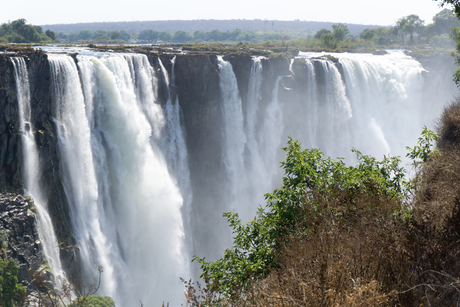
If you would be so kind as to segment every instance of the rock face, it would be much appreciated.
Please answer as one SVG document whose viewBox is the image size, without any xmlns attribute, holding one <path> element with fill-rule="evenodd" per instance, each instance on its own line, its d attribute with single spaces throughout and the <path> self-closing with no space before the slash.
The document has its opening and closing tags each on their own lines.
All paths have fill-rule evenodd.
<svg viewBox="0 0 460 307">
<path fill-rule="evenodd" d="M 8 194 L 0 194 L 0 240 L 2 244 L 1 254 L 3 259 L 14 259 L 18 264 L 18 281 L 25 285 L 30 292 L 36 289 L 36 285 L 32 281 L 32 277 L 29 272 L 40 270 L 41 266 L 46 264 L 38 234 L 36 228 L 36 212 L 33 203 L 30 199 L 25 199 L 22 195 Z"/>
<path fill-rule="evenodd" d="M 18 117 L 18 109 L 17 105 L 14 75 L 12 64 L 7 55 L 0 56 L 0 108 L 2 116 L 0 118 L 0 185 L 3 190 L 12 190 L 22 185 L 21 174 L 21 169 L 22 161 L 20 136 L 17 132 L 19 128 Z"/>
<path fill-rule="evenodd" d="M 76 273 L 75 265 L 68 266 L 76 256 L 74 251 L 75 241 L 72 235 L 66 201 L 59 173 L 59 165 L 57 147 L 56 128 L 53 120 L 54 108 L 50 91 L 50 70 L 46 54 L 37 51 L 28 54 L 25 58 L 28 69 L 30 88 L 31 105 L 33 110 L 31 119 L 39 154 L 40 164 L 43 170 L 41 181 L 44 194 L 48 201 L 49 212 L 52 219 L 61 249 L 61 258 L 67 266 L 67 271 Z M 0 108 L 3 114 L 0 119 L 0 192 L 12 191 L 16 193 L 23 193 L 24 187 L 22 178 L 23 170 L 23 158 L 21 136 L 19 132 L 19 115 L 15 80 L 14 75 L 14 68 L 8 56 L 2 55 L 0 59 Z M 36 269 L 36 262 L 32 267 L 30 261 L 25 261 L 23 257 L 13 257 L 18 263 L 20 270 L 21 278 L 29 278 L 26 268 Z M 41 245 L 35 251 L 37 257 L 41 259 Z M 0 207 L 1 214 L 6 207 Z M 33 222 L 30 227 L 35 227 Z"/>
</svg>

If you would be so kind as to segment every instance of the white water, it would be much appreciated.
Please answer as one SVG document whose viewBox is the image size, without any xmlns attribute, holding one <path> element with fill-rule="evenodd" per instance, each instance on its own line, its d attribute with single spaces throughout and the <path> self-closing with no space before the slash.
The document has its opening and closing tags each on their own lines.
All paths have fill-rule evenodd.
<svg viewBox="0 0 460 307">
<path fill-rule="evenodd" d="M 166 121 L 166 130 L 164 143 L 164 151 L 171 174 L 176 183 L 180 189 L 183 200 L 182 212 L 184 221 L 184 232 L 186 245 L 181 253 L 184 257 L 183 262 L 185 272 L 190 272 L 189 264 L 191 259 L 188 251 L 192 250 L 193 242 L 193 238 L 190 224 L 191 206 L 193 195 L 190 178 L 190 172 L 188 162 L 188 151 L 186 145 L 185 132 L 181 122 L 182 112 L 179 103 L 178 97 L 175 92 L 176 88 L 174 71 L 175 67 L 175 62 L 176 56 L 171 61 L 171 79 L 160 58 L 159 62 L 162 74 L 168 89 L 168 98 L 164 110 Z"/>
<path fill-rule="evenodd" d="M 26 64 L 24 58 L 18 57 L 11 57 L 14 68 L 19 112 L 19 120 L 22 143 L 24 165 L 23 176 L 26 192 L 34 201 L 37 211 L 37 226 L 39 237 L 43 247 L 43 251 L 49 266 L 54 276 L 55 287 L 58 291 L 62 290 L 62 285 L 68 281 L 61 265 L 59 248 L 53 226 L 48 211 L 46 198 L 43 194 L 40 182 L 41 168 L 39 162 L 39 156 L 33 132 L 34 128 L 31 121 L 30 90 L 28 73 Z"/>
<path fill-rule="evenodd" d="M 158 305 L 165 298 L 176 305 L 183 299 L 176 294 L 180 286 L 179 276 L 188 276 L 183 250 L 184 233 L 181 211 L 183 200 L 173 177 L 169 174 L 166 162 L 157 143 L 161 137 L 165 123 L 161 107 L 155 104 L 153 72 L 145 56 L 137 55 L 115 55 L 101 58 L 78 56 L 81 80 L 74 60 L 66 55 L 50 55 L 55 102 L 58 107 L 56 115 L 64 186 L 71 209 L 73 228 L 80 246 L 86 278 L 94 281 L 97 266 L 102 265 L 104 269 L 101 293 L 112 296 L 119 306 L 136 306 L 140 301 Z"/>
<path fill-rule="evenodd" d="M 316 58 L 325 54 L 311 53 L 301 53 L 297 60 L 304 60 L 308 68 L 306 87 L 311 88 L 301 102 L 308 107 L 306 112 L 300 115 L 307 118 L 307 128 L 302 131 L 296 131 L 297 123 L 302 122 L 301 118 L 294 119 L 286 132 L 293 137 L 298 138 L 305 147 L 319 147 L 328 155 L 335 157 L 344 157 L 352 163 L 353 155 L 349 152 L 352 147 L 379 158 L 386 154 L 405 156 L 405 146 L 413 146 L 424 125 L 433 128 L 433 123 L 446 101 L 438 103 L 437 111 L 430 114 L 423 114 L 424 108 L 421 95 L 423 87 L 422 67 L 420 63 L 400 52 L 393 52 L 384 56 L 378 56 L 363 54 L 333 54 L 342 66 L 343 74 L 339 73 L 337 66 L 328 60 Z M 317 87 L 318 66 L 311 65 L 313 61 L 320 62 L 322 71 L 325 75 L 324 85 L 321 90 Z"/>
<path fill-rule="evenodd" d="M 229 206 L 227 207 L 228 211 L 237 211 L 238 207 L 245 198 L 244 190 L 247 186 L 247 176 L 244 163 L 244 152 L 247 139 L 244 129 L 244 124 L 242 104 L 237 85 L 237 80 L 231 65 L 228 61 L 224 61 L 222 57 L 218 56 L 219 77 L 222 100 L 223 126 L 223 134 L 224 144 L 222 160 L 226 170 L 226 174 L 228 178 L 228 189 L 230 199 L 227 200 Z"/>
<path fill-rule="evenodd" d="M 69 55 L 49 55 L 56 112 L 62 177 L 71 212 L 72 226 L 80 248 L 86 281 L 96 282 L 98 265 L 104 268 L 101 294 L 113 296 L 118 306 L 137 306 L 140 302 L 154 306 L 165 300 L 178 307 L 183 299 L 180 277 L 188 278 L 190 274 L 189 262 L 194 241 L 202 241 L 198 246 L 205 246 L 210 254 L 219 254 L 211 250 L 230 243 L 230 235 L 219 242 L 204 242 L 206 238 L 196 236 L 197 230 L 190 226 L 192 194 L 186 138 L 174 78 L 174 58 L 170 76 L 159 59 L 160 70 L 155 72 L 144 55 L 77 55 L 77 64 Z M 221 96 L 224 178 L 221 210 L 239 212 L 244 222 L 254 217 L 258 205 L 264 205 L 263 195 L 278 186 L 281 173 L 278 162 L 283 160 L 281 149 L 289 135 L 300 140 L 304 147 L 319 147 L 328 155 L 353 159 L 350 149 L 354 147 L 379 158 L 386 153 L 405 155 L 405 145 L 413 146 L 424 124 L 434 120 L 439 113 L 424 114 L 420 98 L 423 86 L 422 68 L 418 62 L 400 53 L 384 56 L 335 54 L 342 66 L 342 70 L 325 58 L 313 59 L 323 54 L 300 54 L 298 61 L 304 61 L 306 68 L 293 77 L 299 90 L 293 101 L 281 101 L 279 93 L 283 85 L 283 76 L 277 77 L 271 95 L 262 95 L 264 58 L 253 57 L 245 105 L 238 88 L 237 80 L 230 63 L 218 57 Z M 166 81 L 167 101 L 162 108 L 156 101 L 159 76 Z M 206 229 L 227 234 L 216 221 L 203 221 L 213 226 Z M 203 212 L 194 212 L 195 217 Z"/>
<path fill-rule="evenodd" d="M 261 93 L 263 80 L 262 75 L 263 70 L 262 61 L 263 57 L 253 57 L 250 74 L 245 112 L 243 112 L 242 103 L 239 93 L 236 77 L 229 62 L 218 56 L 220 75 L 220 86 L 222 94 L 222 104 L 224 127 L 223 131 L 224 145 L 223 161 L 226 167 L 229 188 L 231 197 L 225 210 L 229 211 L 238 212 L 243 222 L 251 220 L 255 215 L 257 207 L 264 204 L 264 195 L 272 190 L 279 171 L 280 148 L 283 130 L 282 112 L 281 105 L 278 99 L 278 84 L 281 77 L 276 81 L 270 102 L 263 102 Z M 261 109 L 262 104 L 267 106 Z"/>
</svg>

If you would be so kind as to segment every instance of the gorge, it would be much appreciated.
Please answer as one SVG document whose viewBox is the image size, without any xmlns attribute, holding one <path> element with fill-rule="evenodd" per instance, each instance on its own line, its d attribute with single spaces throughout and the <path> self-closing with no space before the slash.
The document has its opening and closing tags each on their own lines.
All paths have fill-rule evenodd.
<svg viewBox="0 0 460 307">
<path fill-rule="evenodd" d="M 25 55 L 0 54 L 0 160 L 0 186 L 3 191 L 25 191 L 33 200 L 38 213 L 36 223 L 43 253 L 53 273 L 56 286 L 66 280 L 82 280 L 89 284 L 97 281 L 99 265 L 103 267 L 100 294 L 112 296 L 118 306 L 135 306 L 141 301 L 148 306 L 155 306 L 166 300 L 178 307 L 183 299 L 181 277 L 187 279 L 198 275 L 197 269 L 190 262 L 194 254 L 215 260 L 231 244 L 231 234 L 221 213 L 230 211 L 238 212 L 243 221 L 249 221 L 264 202 L 264 194 L 279 186 L 281 175 L 279 162 L 284 160 L 282 149 L 288 136 L 298 139 L 304 147 L 319 147 L 327 156 L 340 157 L 353 164 L 352 147 L 377 157 L 387 154 L 405 156 L 405 146 L 413 146 L 424 125 L 432 128 L 442 109 L 457 92 L 451 76 L 455 69 L 452 59 L 439 57 L 423 64 L 400 51 L 389 51 L 386 55 L 354 54 L 300 53 L 293 58 L 240 55 L 221 56 L 210 54 L 146 54 L 97 52 L 82 48 L 77 52 L 35 51 Z"/>
</svg>

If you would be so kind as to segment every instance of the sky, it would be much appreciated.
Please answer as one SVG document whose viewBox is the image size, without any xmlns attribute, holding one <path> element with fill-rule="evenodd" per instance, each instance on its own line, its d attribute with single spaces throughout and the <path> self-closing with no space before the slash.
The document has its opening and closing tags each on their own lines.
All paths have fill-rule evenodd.
<svg viewBox="0 0 460 307">
<path fill-rule="evenodd" d="M 438 6 L 439 2 L 431 0 L 388 0 L 384 1 L 362 0 L 263 0 L 234 0 L 230 1 L 194 0 L 83 0 L 72 1 L 59 0 L 1 0 L 0 8 L 0 24 L 21 18 L 25 18 L 29 24 L 38 25 L 65 23 L 123 21 L 172 20 L 217 19 L 247 19 L 321 21 L 389 26 L 394 24 L 397 19 L 412 14 L 417 14 L 427 24 L 432 22 L 432 17 L 442 9 Z"/>
</svg>

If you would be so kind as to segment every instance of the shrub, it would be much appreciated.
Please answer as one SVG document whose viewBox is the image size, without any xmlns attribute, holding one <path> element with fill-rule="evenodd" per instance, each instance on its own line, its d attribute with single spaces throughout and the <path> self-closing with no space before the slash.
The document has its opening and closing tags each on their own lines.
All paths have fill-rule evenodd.
<svg viewBox="0 0 460 307">
<path fill-rule="evenodd" d="M 203 272 L 201 276 L 208 284 L 208 290 L 217 292 L 233 300 L 239 299 L 242 292 L 259 279 L 267 277 L 271 270 L 278 270 L 283 264 L 284 251 L 291 249 L 290 244 L 304 242 L 313 247 L 317 236 L 331 232 L 356 229 L 356 225 L 365 225 L 364 220 L 372 221 L 376 219 L 393 226 L 402 221 L 399 217 L 406 211 L 405 204 L 399 201 L 405 193 L 404 169 L 399 166 L 400 159 L 393 157 L 384 157 L 383 161 L 378 161 L 355 150 L 358 162 L 357 166 L 346 166 L 342 160 L 324 159 L 318 149 L 301 149 L 299 142 L 289 139 L 288 146 L 282 149 L 286 150 L 286 162 L 281 162 L 285 172 L 282 187 L 270 194 L 266 194 L 267 207 L 259 209 L 257 217 L 246 225 L 242 224 L 236 213 L 224 213 L 235 235 L 233 248 L 225 251 L 223 257 L 214 262 L 208 262 L 203 258 L 195 257 Z M 377 229 L 388 229 L 382 225 L 378 223 Z"/>
</svg>

